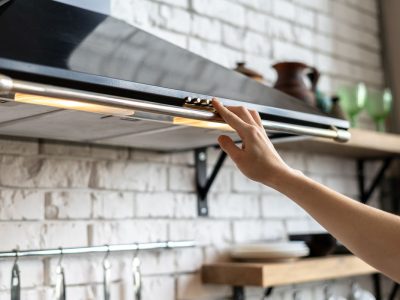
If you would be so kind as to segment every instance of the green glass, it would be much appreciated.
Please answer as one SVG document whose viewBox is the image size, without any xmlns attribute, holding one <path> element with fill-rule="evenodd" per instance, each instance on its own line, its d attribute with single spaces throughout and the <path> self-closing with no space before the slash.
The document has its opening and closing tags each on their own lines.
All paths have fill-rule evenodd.
<svg viewBox="0 0 400 300">
<path fill-rule="evenodd" d="M 343 86 L 339 88 L 337 93 L 340 99 L 340 105 L 345 113 L 346 113 L 350 121 L 351 127 L 357 127 L 357 115 L 362 111 L 365 106 L 367 94 L 367 90 L 365 84 L 360 83 L 354 86 Z"/>
<path fill-rule="evenodd" d="M 389 89 L 379 90 L 372 89 L 368 89 L 368 94 L 366 104 L 366 109 L 370 117 L 375 121 L 377 131 L 381 132 L 385 132 L 385 120 L 391 110 L 392 106 L 393 99 L 391 91 Z"/>
</svg>

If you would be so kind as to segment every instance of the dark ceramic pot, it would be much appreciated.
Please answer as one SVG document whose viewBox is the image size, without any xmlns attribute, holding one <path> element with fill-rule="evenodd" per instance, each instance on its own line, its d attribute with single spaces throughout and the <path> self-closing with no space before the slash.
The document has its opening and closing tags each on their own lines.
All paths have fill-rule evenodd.
<svg viewBox="0 0 400 300">
<path fill-rule="evenodd" d="M 307 65 L 299 62 L 281 62 L 272 66 L 278 72 L 278 78 L 274 86 L 277 89 L 309 104 L 316 107 L 316 94 L 317 86 L 320 74 L 316 68 Z M 311 81 L 311 88 L 307 87 L 304 78 Z"/>
</svg>

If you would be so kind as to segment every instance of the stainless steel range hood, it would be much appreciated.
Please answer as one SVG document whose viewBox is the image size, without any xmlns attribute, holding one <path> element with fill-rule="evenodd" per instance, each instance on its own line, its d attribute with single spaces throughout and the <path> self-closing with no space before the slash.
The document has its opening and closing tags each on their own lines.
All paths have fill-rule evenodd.
<svg viewBox="0 0 400 300">
<path fill-rule="evenodd" d="M 214 145 L 217 137 L 222 131 L 238 140 L 237 136 L 213 111 L 208 103 L 214 95 L 227 105 L 242 105 L 258 111 L 268 132 L 301 135 L 319 136 L 344 141 L 349 140 L 348 125 L 346 121 L 331 118 L 298 100 L 253 81 L 178 47 L 168 43 L 130 25 L 107 16 L 52 1 L 42 0 L 33 1 L 14 0 L 0 8 L 0 36 L 7 42 L 0 46 L 0 109 L 0 134 L 4 135 L 64 140 L 172 151 Z"/>
</svg>

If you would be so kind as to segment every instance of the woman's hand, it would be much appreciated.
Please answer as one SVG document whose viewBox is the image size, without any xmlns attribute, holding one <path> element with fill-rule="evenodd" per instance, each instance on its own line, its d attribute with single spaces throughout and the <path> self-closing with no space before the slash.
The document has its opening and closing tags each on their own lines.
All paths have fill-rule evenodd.
<svg viewBox="0 0 400 300">
<path fill-rule="evenodd" d="M 219 114 L 239 135 L 243 143 L 241 148 L 234 143 L 230 137 L 223 135 L 217 139 L 222 149 L 227 153 L 244 175 L 255 181 L 257 181 L 273 188 L 278 188 L 279 184 L 284 182 L 284 176 L 294 171 L 288 167 L 276 151 L 269 139 L 262 125 L 260 116 L 256 111 L 250 110 L 243 107 L 225 107 L 217 100 L 213 98 L 213 106 Z"/>
</svg>

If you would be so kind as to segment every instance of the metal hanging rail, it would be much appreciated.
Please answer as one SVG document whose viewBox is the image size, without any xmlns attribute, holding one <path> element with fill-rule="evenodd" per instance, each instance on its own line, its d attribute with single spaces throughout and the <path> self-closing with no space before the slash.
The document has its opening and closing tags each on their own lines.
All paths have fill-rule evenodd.
<svg viewBox="0 0 400 300">
<path fill-rule="evenodd" d="M 133 110 L 147 113 L 160 114 L 175 117 L 179 117 L 203 121 L 208 121 L 224 123 L 220 116 L 213 112 L 209 111 L 192 109 L 163 104 L 154 103 L 146 101 L 91 92 L 31 82 L 13 79 L 7 76 L 0 74 L 0 94 L 6 95 L 12 93 L 21 93 L 79 101 L 86 103 Z M 339 142 L 345 142 L 349 140 L 351 136 L 347 130 L 337 128 L 325 129 L 293 124 L 289 124 L 275 121 L 262 120 L 262 125 L 266 131 L 276 132 L 280 132 L 298 135 L 306 135 L 333 139 Z"/>
<path fill-rule="evenodd" d="M 195 241 L 189 240 L 182 241 L 167 241 L 161 242 L 139 243 L 127 244 L 107 245 L 99 246 L 79 247 L 57 248 L 49 249 L 27 250 L 15 250 L 7 252 L 0 252 L 0 258 L 14 258 L 44 256 L 42 257 L 50 256 L 63 255 L 86 254 L 105 253 L 141 250 L 171 249 L 180 248 L 184 248 L 193 247 L 196 245 Z"/>
</svg>

